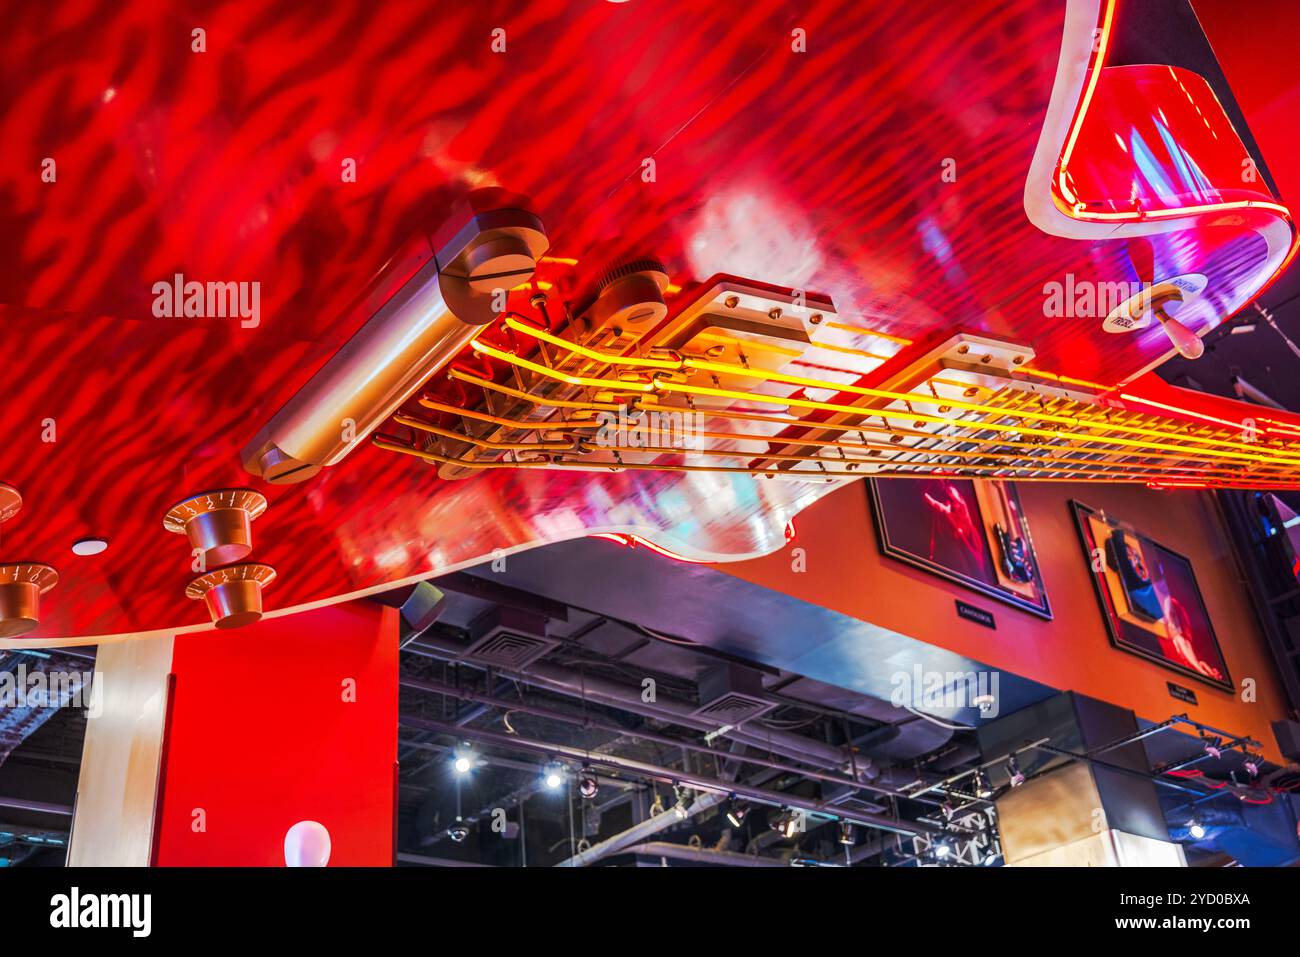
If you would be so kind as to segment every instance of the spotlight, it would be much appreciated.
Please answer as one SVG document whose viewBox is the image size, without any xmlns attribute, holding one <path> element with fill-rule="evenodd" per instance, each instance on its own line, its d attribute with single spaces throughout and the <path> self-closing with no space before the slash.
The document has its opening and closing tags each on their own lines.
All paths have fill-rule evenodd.
<svg viewBox="0 0 1300 957">
<path fill-rule="evenodd" d="M 462 818 L 458 817 L 456 823 L 448 828 L 448 835 L 454 843 L 461 843 L 465 841 L 469 834 L 469 827 L 464 823 Z"/>
<path fill-rule="evenodd" d="M 854 845 L 856 841 L 856 831 L 854 825 L 847 821 L 840 821 L 838 827 L 838 841 L 841 845 L 850 846 Z"/>
<path fill-rule="evenodd" d="M 801 813 L 791 810 L 780 813 L 769 825 L 785 839 L 790 839 L 803 832 L 803 823 Z"/>
<path fill-rule="evenodd" d="M 1206 834 L 1204 826 L 1197 820 L 1193 818 L 1187 824 L 1190 836 L 1195 840 L 1200 840 L 1204 838 Z"/>
<path fill-rule="evenodd" d="M 564 781 L 564 767 L 558 763 L 551 763 L 545 767 L 542 780 L 545 787 L 550 790 L 556 790 L 560 788 Z"/>
<path fill-rule="evenodd" d="M 1025 781 L 1025 775 L 1021 770 L 1015 755 L 1014 754 L 1009 757 L 1007 764 L 1007 770 L 1010 780 L 1011 787 L 1020 787 Z"/>
<path fill-rule="evenodd" d="M 726 813 L 727 818 L 732 827 L 739 828 L 743 825 L 751 809 L 751 805 L 747 802 L 732 799 L 729 803 Z"/>
<path fill-rule="evenodd" d="M 580 772 L 578 780 L 579 790 L 582 797 L 586 799 L 593 799 L 597 795 L 598 789 L 598 781 L 591 767 L 584 765 Z"/>
<path fill-rule="evenodd" d="M 474 768 L 474 762 L 473 755 L 471 751 L 464 749 L 458 749 L 454 751 L 453 764 L 453 768 L 457 775 L 466 775 Z"/>
<path fill-rule="evenodd" d="M 934 847 L 934 855 L 940 859 L 945 859 L 951 854 L 951 847 L 946 843 L 940 843 Z"/>
<path fill-rule="evenodd" d="M 977 768 L 974 773 L 973 782 L 974 792 L 977 797 L 984 799 L 990 798 L 993 792 L 989 785 L 982 768 Z"/>
<path fill-rule="evenodd" d="M 686 799 L 688 795 L 686 789 L 678 785 L 674 784 L 674 790 L 676 801 L 673 810 L 680 819 L 685 820 L 689 815 Z"/>
</svg>

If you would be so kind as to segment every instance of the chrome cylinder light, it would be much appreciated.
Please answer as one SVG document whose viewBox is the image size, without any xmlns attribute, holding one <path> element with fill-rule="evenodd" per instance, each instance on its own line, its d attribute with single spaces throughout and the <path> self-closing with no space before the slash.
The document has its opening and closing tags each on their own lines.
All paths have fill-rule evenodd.
<svg viewBox="0 0 1300 957">
<path fill-rule="evenodd" d="M 525 210 L 511 208 L 479 212 L 468 219 L 401 288 L 397 290 L 242 450 L 244 469 L 274 484 L 305 481 L 324 467 L 338 463 L 417 391 L 422 384 L 459 352 L 504 309 L 505 291 L 529 279 L 548 244 L 540 219 Z"/>
</svg>

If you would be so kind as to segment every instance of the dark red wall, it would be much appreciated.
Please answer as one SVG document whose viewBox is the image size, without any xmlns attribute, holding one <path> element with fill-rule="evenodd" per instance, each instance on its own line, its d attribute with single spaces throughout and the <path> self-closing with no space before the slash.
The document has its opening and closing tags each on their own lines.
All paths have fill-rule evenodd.
<svg viewBox="0 0 1300 957">
<path fill-rule="evenodd" d="M 391 866 L 396 752 L 398 644 L 396 611 L 367 602 L 354 602 L 263 622 L 235 631 L 179 636 L 175 642 L 172 697 L 162 776 L 155 862 L 162 865 L 283 865 L 283 836 L 294 823 L 308 818 L 324 824 L 332 836 L 331 865 Z M 344 701 L 344 680 L 355 680 L 355 703 Z M 194 830 L 195 808 L 205 811 L 206 831 Z"/>
</svg>

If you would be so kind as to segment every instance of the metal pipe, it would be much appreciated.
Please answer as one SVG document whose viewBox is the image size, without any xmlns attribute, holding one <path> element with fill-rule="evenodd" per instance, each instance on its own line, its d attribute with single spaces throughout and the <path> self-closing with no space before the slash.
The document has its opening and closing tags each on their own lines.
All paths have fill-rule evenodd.
<svg viewBox="0 0 1300 957">
<path fill-rule="evenodd" d="M 73 810 L 71 806 L 38 801 L 21 798 L 0 796 L 0 807 L 4 807 L 64 816 L 72 816 Z"/>
<path fill-rule="evenodd" d="M 494 667 L 496 674 L 569 696 L 618 708 L 709 733 L 717 733 L 755 748 L 824 768 L 842 771 L 851 764 L 846 751 L 796 734 L 772 730 L 754 732 L 742 727 L 719 729 L 715 722 L 694 715 L 692 705 L 665 699 L 649 702 L 642 701 L 640 689 L 597 676 L 588 675 L 576 676 L 564 669 L 542 662 L 534 662 L 524 672 Z M 407 645 L 407 651 L 425 650 L 447 660 L 459 660 L 465 648 L 439 639 L 425 636 Z M 898 796 L 891 789 L 864 783 L 862 787 L 886 796 Z"/>
<path fill-rule="evenodd" d="M 1138 731 L 1111 742 L 1088 751 L 1087 754 L 1094 755 L 1105 753 L 1137 742 L 1168 729 L 1178 722 L 1188 720 L 1187 714 L 1179 714 L 1171 717 L 1160 723 Z"/>
<path fill-rule="evenodd" d="M 943 829 L 923 822 L 904 822 L 865 812 L 847 811 L 830 804 L 790 794 L 722 780 L 691 772 L 667 768 L 630 759 L 538 740 L 473 728 L 458 728 L 453 725 L 412 716 L 399 716 L 399 723 L 410 727 L 477 740 L 506 748 L 529 750 L 554 757 L 561 756 L 575 761 L 618 769 L 666 783 L 687 785 L 696 789 L 716 793 L 719 802 L 732 794 L 752 801 L 777 807 L 800 809 L 829 818 L 909 834 L 944 833 Z"/>
<path fill-rule="evenodd" d="M 484 765 L 535 774 L 540 777 L 546 769 L 544 765 L 526 762 L 491 754 L 478 754 L 476 759 Z M 453 747 L 425 742 L 401 741 L 402 744 L 416 749 L 431 752 L 446 753 L 453 750 Z M 602 786 L 624 789 L 630 789 L 637 786 L 626 780 L 599 775 L 595 775 L 597 782 Z"/>
<path fill-rule="evenodd" d="M 396 860 L 401 863 L 408 863 L 426 866 L 462 868 L 487 868 L 495 866 L 479 863 L 400 852 L 396 856 Z"/>
<path fill-rule="evenodd" d="M 625 848 L 624 853 L 638 854 L 675 859 L 719 866 L 763 867 L 788 868 L 790 863 L 775 858 L 700 848 L 666 842 L 654 841 Z"/>
<path fill-rule="evenodd" d="M 600 859 L 619 852 L 625 848 L 717 806 L 727 799 L 727 795 L 714 792 L 698 796 L 686 810 L 684 816 L 674 811 L 666 811 L 656 816 L 649 817 L 624 831 L 592 846 L 554 865 L 558 867 L 580 867 L 589 865 Z"/>
<path fill-rule="evenodd" d="M 1192 788 L 1177 782 L 1162 777 L 1163 772 L 1142 771 L 1114 764 L 1086 754 L 1081 754 L 1065 749 L 1042 743 L 1032 745 L 1034 750 L 1040 750 L 1076 761 L 1085 761 L 1133 777 L 1137 777 L 1181 791 L 1199 796 L 1207 792 L 1198 788 Z"/>
<path fill-rule="evenodd" d="M 849 777 L 794 766 L 755 755 L 738 757 L 704 745 L 683 741 L 653 732 L 629 729 L 585 716 L 567 714 L 520 702 L 500 698 L 448 684 L 411 678 L 402 678 L 399 683 L 402 687 L 453 697 L 487 706 L 528 714 L 599 731 L 622 735 L 667 746 L 764 767 L 872 793 L 879 793 L 879 789 L 866 786 Z M 456 726 L 464 726 L 465 720 L 456 719 Z"/>
</svg>

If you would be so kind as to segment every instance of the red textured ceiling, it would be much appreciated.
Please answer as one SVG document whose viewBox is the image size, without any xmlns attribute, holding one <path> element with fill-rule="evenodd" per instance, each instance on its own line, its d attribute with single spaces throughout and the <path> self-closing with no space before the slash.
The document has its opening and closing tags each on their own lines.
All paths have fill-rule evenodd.
<svg viewBox="0 0 1300 957">
<path fill-rule="evenodd" d="M 1113 383 L 1151 365 L 1168 351 L 1160 334 L 1125 339 L 1042 317 L 1042 286 L 1067 274 L 1129 280 L 1153 257 L 1220 275 L 1233 300 L 1259 283 L 1254 213 L 1148 242 L 1050 237 L 1028 223 L 1024 193 L 1060 54 L 1066 6 L 1058 0 L 836 3 L 539 0 L 535 2 L 161 5 L 139 3 L 15 6 L 0 45 L 0 342 L 6 395 L 0 477 L 22 489 L 28 505 L 0 536 L 0 561 L 48 561 L 63 573 L 31 642 L 203 624 L 204 610 L 186 599 L 187 545 L 162 529 L 162 513 L 180 497 L 214 487 L 257 484 L 238 465 L 241 446 L 355 329 L 338 316 L 394 251 L 438 226 L 471 190 L 496 184 L 531 196 L 557 255 L 579 261 L 556 280 L 574 292 L 620 254 L 662 258 L 682 287 L 721 272 L 830 293 L 845 321 L 919 339 L 961 328 L 1032 342 L 1043 368 Z M 714 555 L 756 553 L 779 545 L 786 521 L 825 488 L 710 476 L 523 474 L 438 483 L 431 469 L 366 447 L 304 486 L 270 489 L 252 557 L 281 570 L 267 603 L 281 609 L 369 589 L 530 544 L 599 529 L 659 529 L 681 551 Z M 255 329 L 224 319 L 154 319 L 152 286 L 178 272 L 188 279 L 261 282 L 261 324 Z M 104 556 L 73 558 L 70 542 L 89 533 L 111 540 Z M 43 159 L 56 160 L 57 181 L 42 182 Z M 206 52 L 192 51 L 194 28 L 206 30 Z M 807 35 L 807 53 L 791 49 L 796 27 Z M 346 159 L 356 160 L 357 182 L 339 176 Z M 943 180 L 944 160 L 956 161 L 956 182 Z M 492 51 L 496 29 L 505 29 L 505 52 Z M 647 157 L 656 163 L 653 183 L 641 177 Z"/>
</svg>

